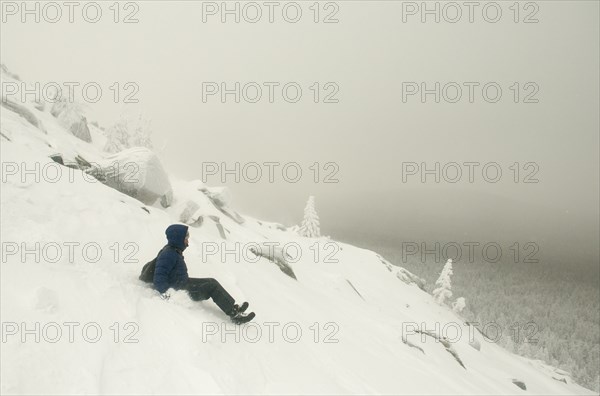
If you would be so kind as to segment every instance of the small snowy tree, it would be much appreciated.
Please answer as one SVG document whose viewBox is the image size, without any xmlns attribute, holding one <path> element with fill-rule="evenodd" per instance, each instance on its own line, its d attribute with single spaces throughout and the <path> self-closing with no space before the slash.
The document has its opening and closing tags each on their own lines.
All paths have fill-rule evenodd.
<svg viewBox="0 0 600 396">
<path fill-rule="evenodd" d="M 466 307 L 466 302 L 464 297 L 460 297 L 459 299 L 458 297 L 452 305 L 452 308 L 454 312 L 459 313 Z"/>
<path fill-rule="evenodd" d="M 436 302 L 441 305 L 444 304 L 445 300 L 452 296 L 451 287 L 451 282 L 450 278 L 452 274 L 452 259 L 448 259 L 436 283 L 437 288 L 433 290 L 433 295 Z"/>
<path fill-rule="evenodd" d="M 104 150 L 111 153 L 116 153 L 128 148 L 135 147 L 144 147 L 152 149 L 151 132 L 150 122 L 140 114 L 133 117 L 124 115 L 112 126 L 106 131 L 107 141 Z"/>
<path fill-rule="evenodd" d="M 145 147 L 151 149 L 153 148 L 151 137 L 152 130 L 151 129 L 150 121 L 146 119 L 140 114 L 139 114 L 136 120 L 129 123 L 130 137 L 130 147 Z"/>
<path fill-rule="evenodd" d="M 316 212 L 315 207 L 315 203 L 314 196 L 309 196 L 306 206 L 304 210 L 304 217 L 302 223 L 298 232 L 301 236 L 312 238 L 316 238 L 320 237 L 320 229 L 319 218 Z"/>
<path fill-rule="evenodd" d="M 125 119 L 121 118 L 119 121 L 109 128 L 106 132 L 107 139 L 106 143 L 104 147 L 104 151 L 111 153 L 117 153 L 129 147 L 129 136 L 127 122 Z"/>
</svg>

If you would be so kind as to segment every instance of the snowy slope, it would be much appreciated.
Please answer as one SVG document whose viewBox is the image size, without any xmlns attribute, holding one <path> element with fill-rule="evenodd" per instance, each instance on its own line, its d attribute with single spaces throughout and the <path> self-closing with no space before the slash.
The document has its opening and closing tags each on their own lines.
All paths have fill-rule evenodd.
<svg viewBox="0 0 600 396">
<path fill-rule="evenodd" d="M 172 180 L 173 204 L 164 210 L 158 202 L 150 207 L 81 173 L 57 164 L 49 156 L 59 152 L 70 159 L 78 155 L 99 162 L 106 157 L 95 143 L 85 143 L 63 129 L 52 115 L 30 104 L 23 104 L 42 122 L 44 131 L 9 109 L 1 107 L 1 153 L 3 166 L 1 204 L 2 265 L 0 274 L 2 338 L 1 394 L 505 394 L 594 394 L 575 384 L 565 374 L 537 362 L 517 357 L 485 339 L 447 308 L 438 305 L 414 283 L 402 282 L 399 268 L 382 261 L 376 253 L 325 239 L 316 240 L 297 237 L 275 226 L 243 215 L 243 223 L 223 213 L 201 189 L 208 187 L 199 182 Z M 211 301 L 193 302 L 182 292 L 174 292 L 167 302 L 137 279 L 142 264 L 154 257 L 164 242 L 164 228 L 180 220 L 190 201 L 195 203 L 183 220 L 191 224 L 202 215 L 202 221 L 190 226 L 190 247 L 184 252 L 191 276 L 217 278 L 238 301 L 249 301 L 258 318 L 242 327 L 233 326 Z M 297 279 L 291 278 L 272 262 L 249 253 L 248 247 L 267 242 L 297 247 L 302 257 L 290 264 Z M 428 336 L 402 331 L 410 324 L 435 332 L 437 323 L 453 341 L 450 347 L 462 364 L 439 342 Z M 21 172 L 38 167 L 41 178 Z M 481 345 L 479 351 L 469 344 L 472 337 Z M 513 383 L 514 379 L 526 384 L 525 391 Z M 216 254 L 207 255 L 207 250 L 217 248 Z"/>
</svg>

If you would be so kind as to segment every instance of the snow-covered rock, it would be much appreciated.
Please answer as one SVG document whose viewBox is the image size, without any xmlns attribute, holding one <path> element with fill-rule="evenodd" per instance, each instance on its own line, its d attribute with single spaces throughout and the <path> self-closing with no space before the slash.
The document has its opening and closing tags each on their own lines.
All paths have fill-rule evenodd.
<svg viewBox="0 0 600 396">
<path fill-rule="evenodd" d="M 149 149 L 141 147 L 135 147 L 110 156 L 100 163 L 99 167 L 106 180 L 105 183 L 109 186 L 128 195 L 137 199 L 146 204 L 151 205 L 159 199 L 170 194 L 171 190 L 171 184 L 159 158 Z M 171 203 L 167 200 L 160 203 L 167 206 Z"/>
<path fill-rule="evenodd" d="M 44 129 L 42 124 L 35 114 L 26 107 L 20 104 L 5 98 L 2 98 L 0 105 L 9 110 L 14 112 L 25 119 L 28 122 L 35 127 L 41 131 L 39 132 L 47 133 Z"/>
<path fill-rule="evenodd" d="M 245 223 L 245 219 L 238 213 L 229 206 L 232 200 L 230 190 L 225 187 L 214 187 L 210 188 L 206 186 L 202 186 L 199 190 L 203 192 L 210 200 L 216 208 L 224 214 L 232 219 L 239 224 Z"/>
<path fill-rule="evenodd" d="M 395 266 L 381 256 L 382 255 L 377 254 L 376 256 L 380 262 L 384 264 L 384 265 L 390 272 L 394 273 L 396 277 L 402 281 L 407 284 L 416 284 L 421 290 L 425 290 L 425 280 L 413 274 L 409 271 L 402 267 Z"/>
<path fill-rule="evenodd" d="M 66 100 L 61 100 L 54 103 L 51 109 L 51 114 L 56 117 L 61 125 L 75 136 L 86 142 L 91 142 L 92 140 L 89 127 L 88 127 L 86 118 L 79 112 L 77 107 L 74 103 L 70 103 Z"/>
</svg>

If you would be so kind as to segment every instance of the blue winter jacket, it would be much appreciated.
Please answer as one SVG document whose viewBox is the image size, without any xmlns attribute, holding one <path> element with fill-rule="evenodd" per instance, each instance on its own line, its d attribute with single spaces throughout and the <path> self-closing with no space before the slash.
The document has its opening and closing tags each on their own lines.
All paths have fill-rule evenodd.
<svg viewBox="0 0 600 396">
<path fill-rule="evenodd" d="M 184 242 L 188 229 L 187 225 L 173 224 L 166 229 L 166 233 L 168 244 L 160 253 L 157 259 L 154 276 L 154 288 L 161 293 L 165 293 L 169 288 L 180 289 L 184 287 L 189 278 L 186 264 L 182 253 L 186 247 Z"/>
</svg>

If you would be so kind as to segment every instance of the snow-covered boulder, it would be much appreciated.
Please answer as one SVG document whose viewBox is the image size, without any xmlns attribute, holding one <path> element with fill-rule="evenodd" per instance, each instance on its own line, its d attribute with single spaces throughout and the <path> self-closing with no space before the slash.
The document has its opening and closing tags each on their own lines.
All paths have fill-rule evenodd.
<svg viewBox="0 0 600 396">
<path fill-rule="evenodd" d="M 226 187 L 213 187 L 209 188 L 205 186 L 203 186 L 198 190 L 203 192 L 207 196 L 217 209 L 218 209 L 224 214 L 239 224 L 243 224 L 245 220 L 241 215 L 229 207 L 232 200 L 230 190 Z"/>
<path fill-rule="evenodd" d="M 203 217 L 203 212 L 200 204 L 195 201 L 189 200 L 185 204 L 179 218 L 180 222 L 191 225 L 201 225 Z"/>
<path fill-rule="evenodd" d="M 381 263 L 383 263 L 390 272 L 395 273 L 396 277 L 402 281 L 407 284 L 416 284 L 421 290 L 425 290 L 425 280 L 419 277 L 402 267 L 396 266 L 392 264 L 387 260 L 380 255 L 376 254 L 377 257 Z"/>
<path fill-rule="evenodd" d="M 77 106 L 64 100 L 61 100 L 54 103 L 51 109 L 51 114 L 57 118 L 60 125 L 71 132 L 75 136 L 84 141 L 88 142 L 92 142 L 90 131 L 85 117 L 78 111 Z"/>
<path fill-rule="evenodd" d="M 180 222 L 193 226 L 202 226 L 204 218 L 211 216 L 220 216 L 222 212 L 206 194 L 206 187 L 200 180 L 186 181 L 174 180 L 172 184 L 173 188 L 170 198 L 174 201 L 169 210 Z"/>
<path fill-rule="evenodd" d="M 256 246 L 250 247 L 250 251 L 258 256 L 263 257 L 277 265 L 281 271 L 293 279 L 298 279 L 288 261 L 290 258 L 280 245 L 269 243 L 256 243 Z"/>
<path fill-rule="evenodd" d="M 69 129 L 72 134 L 82 140 L 88 142 L 92 142 L 90 131 L 85 117 L 81 117 L 81 119 L 77 122 L 72 123 Z"/>
<path fill-rule="evenodd" d="M 420 289 L 425 290 L 425 280 L 413 274 L 404 268 L 399 266 L 396 270 L 396 277 L 404 282 L 404 283 L 409 284 L 413 283 L 417 285 Z"/>
<path fill-rule="evenodd" d="M 170 182 L 161 162 L 154 152 L 146 148 L 138 147 L 129 149 L 108 157 L 99 165 L 102 173 L 105 179 L 105 184 L 141 201 L 145 204 L 150 205 L 160 198 L 162 206 L 169 205 L 172 195 L 172 190 Z"/>
<path fill-rule="evenodd" d="M 36 116 L 36 115 L 25 106 L 3 97 L 0 104 L 7 109 L 14 112 L 22 117 L 32 125 L 37 128 L 44 133 L 46 132 L 42 125 L 40 120 Z"/>
<path fill-rule="evenodd" d="M 225 207 L 230 204 L 232 199 L 230 190 L 226 187 L 210 187 L 203 186 L 199 189 L 218 207 Z"/>
</svg>

